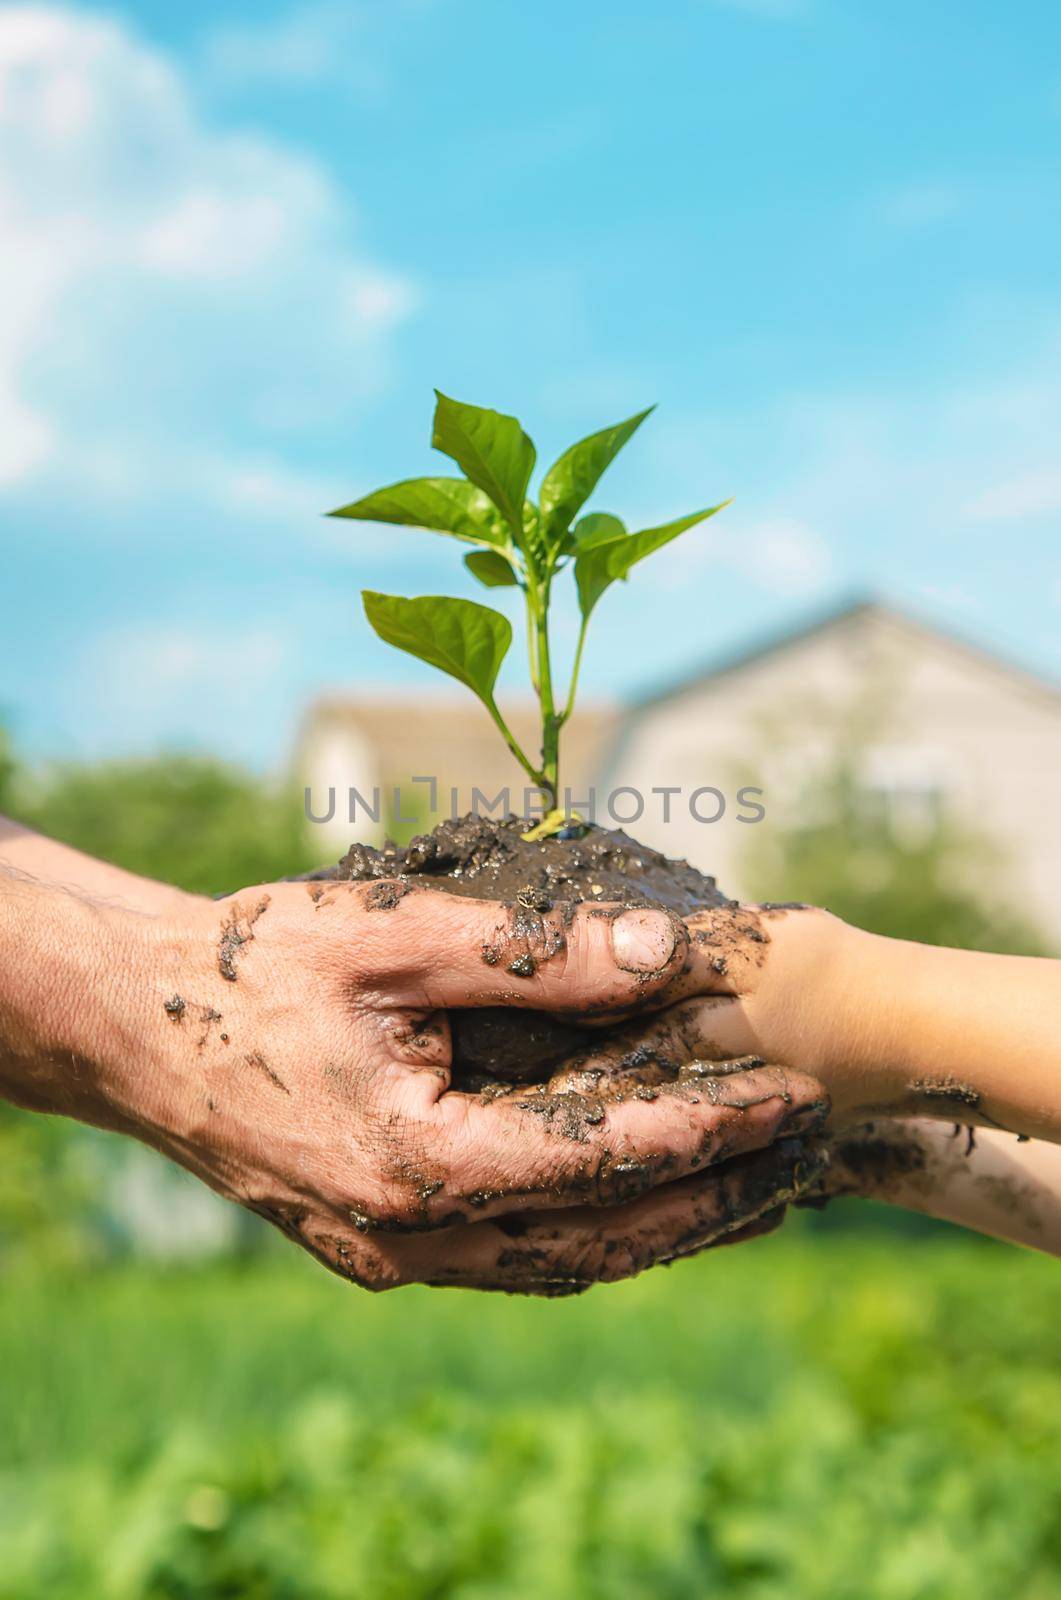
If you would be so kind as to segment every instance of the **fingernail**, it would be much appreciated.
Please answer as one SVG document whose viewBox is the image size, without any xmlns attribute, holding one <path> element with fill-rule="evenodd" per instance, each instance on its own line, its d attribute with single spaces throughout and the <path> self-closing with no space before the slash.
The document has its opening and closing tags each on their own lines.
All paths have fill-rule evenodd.
<svg viewBox="0 0 1061 1600">
<path fill-rule="evenodd" d="M 612 923 L 613 954 L 618 965 L 625 970 L 640 973 L 656 972 L 665 967 L 675 952 L 676 932 L 672 920 L 665 912 L 649 909 L 635 909 L 626 911 Z"/>
</svg>

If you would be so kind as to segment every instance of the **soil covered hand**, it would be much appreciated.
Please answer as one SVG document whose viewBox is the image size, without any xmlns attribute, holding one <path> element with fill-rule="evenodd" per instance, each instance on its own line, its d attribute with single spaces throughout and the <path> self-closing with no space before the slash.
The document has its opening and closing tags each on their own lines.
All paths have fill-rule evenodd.
<svg viewBox="0 0 1061 1600">
<path fill-rule="evenodd" d="M 11 1099 L 135 1134 L 170 1155 L 223 1194 L 259 1212 L 341 1274 L 375 1289 L 415 1280 L 551 1293 L 571 1291 L 772 1223 L 782 1205 L 814 1179 L 822 1160 L 802 1135 L 819 1127 L 825 1110 L 820 1085 L 798 1073 L 779 1074 L 752 1093 L 707 1095 L 676 1083 L 660 1094 L 610 1102 L 580 1091 L 472 1095 L 451 1090 L 449 1008 L 503 1004 L 583 1015 L 612 1014 L 643 1004 L 678 980 L 690 956 L 686 929 L 667 913 L 594 907 L 544 915 L 384 882 L 268 885 L 216 903 L 192 899 L 158 917 L 120 911 L 28 883 L 14 884 L 4 902 L 7 963 L 0 998 L 0 1084 Z"/>
</svg>

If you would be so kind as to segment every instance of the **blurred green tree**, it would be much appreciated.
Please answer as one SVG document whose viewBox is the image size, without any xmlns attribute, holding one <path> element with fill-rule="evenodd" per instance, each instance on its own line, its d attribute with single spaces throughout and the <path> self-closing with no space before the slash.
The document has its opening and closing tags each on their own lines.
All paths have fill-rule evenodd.
<svg viewBox="0 0 1061 1600">
<path fill-rule="evenodd" d="M 291 790 L 272 786 L 234 766 L 206 756 L 166 755 L 92 765 L 66 764 L 16 783 L 12 808 L 18 819 L 61 841 L 132 871 L 208 895 L 230 892 L 249 884 L 275 880 L 316 866 L 299 800 Z"/>
<path fill-rule="evenodd" d="M 7 813 L 12 805 L 16 767 L 10 738 L 5 728 L 0 723 L 0 813 Z"/>
</svg>

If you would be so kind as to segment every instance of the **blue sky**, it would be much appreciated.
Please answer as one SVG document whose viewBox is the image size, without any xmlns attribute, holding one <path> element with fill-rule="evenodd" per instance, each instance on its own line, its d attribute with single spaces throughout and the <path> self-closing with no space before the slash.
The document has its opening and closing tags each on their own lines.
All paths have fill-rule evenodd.
<svg viewBox="0 0 1061 1600">
<path fill-rule="evenodd" d="M 447 540 L 321 521 L 325 508 L 392 479 L 446 466 L 428 448 L 432 387 L 520 414 L 546 462 L 573 438 L 657 401 L 660 408 L 607 480 L 598 504 L 644 526 L 733 493 L 736 505 L 611 592 L 596 617 L 584 682 L 599 693 L 634 694 L 853 591 L 876 591 L 1056 677 L 1061 667 L 1061 10 L 1050 0 L 1003 8 L 986 0 L 687 0 L 520 6 L 489 0 L 369 0 L 289 6 L 135 0 L 114 7 L 10 5 L 0 10 L 0 586 L 4 607 L 0 705 L 24 751 L 65 757 L 196 743 L 267 767 L 283 759 L 305 699 L 325 686 L 430 683 L 429 670 L 384 649 L 361 618 L 357 589 L 473 593 Z M 557 618 L 561 650 L 574 621 L 568 607 Z"/>
</svg>

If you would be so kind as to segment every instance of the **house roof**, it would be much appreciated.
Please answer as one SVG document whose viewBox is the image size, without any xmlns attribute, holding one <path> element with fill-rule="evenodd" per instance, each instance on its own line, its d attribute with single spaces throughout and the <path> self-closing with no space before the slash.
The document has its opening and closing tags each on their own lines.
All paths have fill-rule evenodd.
<svg viewBox="0 0 1061 1600">
<path fill-rule="evenodd" d="M 1061 685 L 1042 676 L 949 627 L 942 627 L 913 611 L 866 595 L 853 595 L 833 603 L 793 624 L 760 637 L 751 645 L 710 657 L 691 672 L 633 700 L 628 711 L 633 719 L 667 701 L 706 686 L 839 627 L 847 627 L 861 619 L 880 619 L 945 645 L 1025 688 L 1048 698 L 1054 703 L 1061 702 Z"/>
<path fill-rule="evenodd" d="M 405 783 L 417 773 L 432 774 L 444 786 L 469 782 L 485 786 L 525 781 L 485 709 L 470 696 L 434 689 L 374 693 L 332 693 L 318 698 L 307 710 L 296 743 L 296 762 L 304 764 L 312 747 L 333 730 L 346 730 L 366 741 L 373 752 L 380 777 L 384 783 Z M 566 766 L 574 786 L 588 781 L 614 736 L 622 711 L 613 701 L 587 699 L 578 706 L 566 735 Z M 533 758 L 540 745 L 540 715 L 537 704 L 528 695 L 505 697 L 504 716 L 516 739 Z"/>
</svg>

